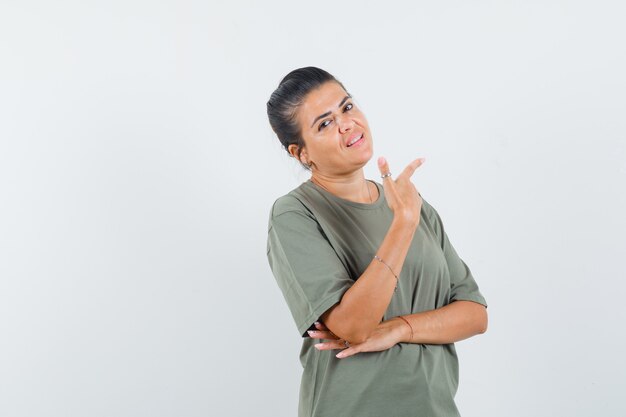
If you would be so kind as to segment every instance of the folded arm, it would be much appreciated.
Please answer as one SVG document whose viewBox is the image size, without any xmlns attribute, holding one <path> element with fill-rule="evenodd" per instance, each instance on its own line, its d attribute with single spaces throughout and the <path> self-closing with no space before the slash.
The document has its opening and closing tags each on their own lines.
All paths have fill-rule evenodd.
<svg viewBox="0 0 626 417">
<path fill-rule="evenodd" d="M 409 323 L 411 327 L 403 320 L 397 316 L 389 320 L 381 322 L 365 341 L 346 348 L 342 339 L 328 330 L 323 323 L 316 323 L 317 331 L 309 331 L 311 337 L 330 340 L 314 346 L 319 350 L 343 349 L 336 356 L 342 359 L 363 352 L 371 352 L 387 350 L 398 343 L 435 344 L 447 344 L 456 342 L 485 332 L 487 328 L 487 314 L 485 305 L 470 301 L 455 301 L 445 306 L 437 309 L 409 315 L 402 315 Z"/>
<path fill-rule="evenodd" d="M 470 301 L 454 301 L 446 306 L 433 310 L 402 316 L 410 323 L 411 328 L 402 320 L 397 317 L 390 320 L 395 322 L 397 328 L 401 329 L 399 342 L 426 344 L 444 344 L 453 343 L 486 332 L 488 325 L 488 318 L 486 307 L 478 303 Z M 413 333 L 411 338 L 411 329 L 412 327 Z"/>
<path fill-rule="evenodd" d="M 372 260 L 369 266 L 354 284 L 346 292 L 339 303 L 328 309 L 319 319 L 336 335 L 352 344 L 361 343 L 367 339 L 381 321 L 394 293 L 397 282 L 387 266 L 377 260 Z M 407 226 L 407 223 L 401 220 L 394 219 L 390 228 L 378 251 L 379 256 L 399 271 L 404 263 L 415 229 L 414 225 Z"/>
<path fill-rule="evenodd" d="M 396 279 L 401 270 L 420 219 L 422 199 L 410 179 L 414 172 L 422 164 L 423 159 L 419 158 L 410 163 L 394 181 L 389 175 L 389 166 L 385 158 L 379 158 L 378 166 L 383 178 L 383 184 L 386 201 L 393 213 L 393 219 L 390 227 L 377 252 L 378 260 L 373 260 L 363 273 L 345 293 L 340 301 L 322 315 L 321 319 L 334 334 L 351 343 L 363 343 L 381 322 L 391 300 L 397 283 Z"/>
</svg>

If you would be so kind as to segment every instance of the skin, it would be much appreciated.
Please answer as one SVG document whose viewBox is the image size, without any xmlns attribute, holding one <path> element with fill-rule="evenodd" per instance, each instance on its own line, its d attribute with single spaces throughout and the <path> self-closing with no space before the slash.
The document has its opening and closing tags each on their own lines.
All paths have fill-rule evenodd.
<svg viewBox="0 0 626 417">
<path fill-rule="evenodd" d="M 381 321 L 393 294 L 396 283 L 387 266 L 374 259 L 360 277 L 344 295 L 341 301 L 324 313 L 316 324 L 317 330 L 308 332 L 311 337 L 327 340 L 316 345 L 319 350 L 344 349 L 336 357 L 343 358 L 359 353 L 385 350 L 400 342 L 440 344 L 451 343 L 485 332 L 487 328 L 487 315 L 485 306 L 469 301 L 456 301 L 438 309 L 403 316 L 408 322 L 396 317 L 386 321 Z M 349 95 L 338 83 L 330 81 L 309 93 L 296 113 L 305 145 L 299 156 L 301 162 L 311 165 L 311 181 L 341 198 L 362 203 L 370 203 L 379 197 L 375 184 L 365 180 L 363 168 L 373 156 L 373 144 L 370 129 L 365 116 L 351 98 L 344 100 Z M 394 218 L 388 232 L 377 253 L 397 274 L 401 270 L 409 246 L 420 220 L 421 197 L 410 178 L 425 159 L 419 158 L 410 163 L 397 178 L 387 177 L 383 180 L 385 196 Z M 381 175 L 390 172 L 388 163 L 382 156 L 377 162 Z M 363 133 L 363 139 L 353 146 L 347 146 L 350 139 Z M 298 145 L 289 145 L 288 152 L 298 159 Z M 346 348 L 344 341 L 349 341 L 350 347 Z M 328 112 L 326 117 L 315 119 Z"/>
<path fill-rule="evenodd" d="M 373 145 L 369 126 L 364 115 L 353 100 L 349 99 L 338 106 L 348 94 L 337 82 L 327 82 L 317 89 L 310 92 L 298 110 L 297 117 L 305 144 L 300 156 L 300 161 L 306 164 L 311 163 L 312 181 L 340 197 L 348 200 L 365 203 L 370 202 L 369 195 L 374 200 L 378 198 L 377 188 L 374 184 L 365 182 L 363 168 L 373 156 Z M 348 139 L 359 133 L 364 133 L 363 143 L 352 147 L 345 146 Z M 297 159 L 298 145 L 289 145 L 288 152 Z M 330 115 L 318 120 L 312 125 L 315 118 L 329 111 Z M 369 193 L 367 187 L 369 183 L 370 188 Z"/>
</svg>

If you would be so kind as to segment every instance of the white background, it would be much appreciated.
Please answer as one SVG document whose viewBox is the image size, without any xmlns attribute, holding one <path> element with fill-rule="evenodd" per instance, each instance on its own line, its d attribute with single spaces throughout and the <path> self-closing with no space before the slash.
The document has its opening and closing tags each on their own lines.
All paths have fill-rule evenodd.
<svg viewBox="0 0 626 417">
<path fill-rule="evenodd" d="M 0 10 L 0 416 L 296 416 L 301 367 L 298 358 L 301 340 L 265 258 L 267 223 L 271 203 L 309 177 L 282 149 L 267 120 L 264 105 L 282 77 L 293 69 L 314 64 L 340 78 L 367 115 L 375 142 L 375 157 L 386 156 L 394 173 L 419 155 L 427 159 L 413 179 L 423 196 L 439 211 L 453 244 L 471 269 L 489 303 L 490 325 L 488 333 L 457 344 L 462 371 L 457 401 L 463 416 L 624 416 L 626 377 L 624 322 L 626 203 L 626 5 L 617 1 L 330 2 L 82 1 L 1 1 Z M 367 177 L 379 180 L 374 158 L 366 168 Z"/>
</svg>

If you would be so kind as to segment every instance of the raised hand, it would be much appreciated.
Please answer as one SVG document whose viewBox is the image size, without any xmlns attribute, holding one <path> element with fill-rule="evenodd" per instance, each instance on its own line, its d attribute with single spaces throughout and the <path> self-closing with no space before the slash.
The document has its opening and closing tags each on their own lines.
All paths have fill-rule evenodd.
<svg viewBox="0 0 626 417">
<path fill-rule="evenodd" d="M 419 224 L 422 199 L 413 183 L 411 181 L 411 177 L 417 168 L 424 162 L 425 158 L 418 158 L 410 163 L 394 181 L 389 175 L 390 171 L 388 163 L 384 157 L 378 158 L 378 166 L 382 176 L 384 176 L 383 181 L 383 185 L 385 193 L 385 197 L 390 208 L 394 212 L 394 217 L 398 216 L 407 221 L 415 227 Z"/>
</svg>

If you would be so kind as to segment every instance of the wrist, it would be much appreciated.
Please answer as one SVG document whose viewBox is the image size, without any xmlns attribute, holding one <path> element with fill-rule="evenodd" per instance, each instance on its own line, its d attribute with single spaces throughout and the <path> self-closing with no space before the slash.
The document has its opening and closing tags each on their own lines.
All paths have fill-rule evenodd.
<svg viewBox="0 0 626 417">
<path fill-rule="evenodd" d="M 413 334 L 412 328 L 408 322 L 403 318 L 398 316 L 390 320 L 394 323 L 398 339 L 398 343 L 411 343 L 412 338 Z"/>
<path fill-rule="evenodd" d="M 414 235 L 419 222 L 414 220 L 408 219 L 402 216 L 398 215 L 393 217 L 390 227 L 390 231 L 392 230 L 396 233 L 400 235 L 400 238 L 412 239 Z"/>
</svg>

